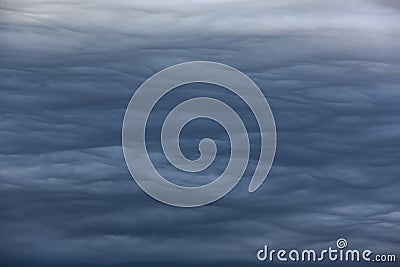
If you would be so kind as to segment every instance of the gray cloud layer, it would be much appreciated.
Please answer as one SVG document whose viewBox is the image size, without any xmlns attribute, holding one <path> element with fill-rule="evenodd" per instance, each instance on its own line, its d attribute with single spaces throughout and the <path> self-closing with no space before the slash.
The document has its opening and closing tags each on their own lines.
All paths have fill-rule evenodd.
<svg viewBox="0 0 400 267">
<path fill-rule="evenodd" d="M 224 262 L 238 261 L 248 264 L 255 264 L 255 252 L 266 243 L 277 248 L 323 248 L 332 245 L 337 238 L 346 237 L 352 247 L 396 254 L 400 243 L 399 227 L 400 213 L 399 205 L 400 99 L 400 9 L 397 1 L 280 1 L 276 3 L 265 1 L 134 1 L 86 1 L 35 1 L 0 2 L 0 130 L 0 262 L 10 266 L 19 262 L 97 264 L 147 263 L 162 262 L 173 264 Z M 212 205 L 195 209 L 177 209 L 160 204 L 143 193 L 132 180 L 123 160 L 121 148 L 121 129 L 124 110 L 135 89 L 148 77 L 165 67 L 190 60 L 210 60 L 229 64 L 243 71 L 257 83 L 268 98 L 276 120 L 278 135 L 277 156 L 270 175 L 259 191 L 250 195 L 246 192 L 251 170 L 233 192 Z M 186 177 L 161 163 L 162 171 L 176 177 Z M 209 179 L 222 168 L 217 166 L 202 178 Z M 184 139 L 192 144 L 196 132 L 188 132 Z M 212 130 L 212 124 L 201 129 L 204 134 Z M 219 95 L 211 87 L 208 93 Z M 221 162 L 229 155 L 222 153 Z M 160 115 L 168 111 L 160 107 Z M 224 137 L 216 130 L 216 137 Z"/>
</svg>

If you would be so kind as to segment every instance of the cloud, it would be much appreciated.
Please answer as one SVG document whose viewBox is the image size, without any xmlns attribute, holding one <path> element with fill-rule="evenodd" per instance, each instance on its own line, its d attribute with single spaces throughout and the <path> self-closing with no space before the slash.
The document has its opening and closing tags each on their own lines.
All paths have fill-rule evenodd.
<svg viewBox="0 0 400 267">
<path fill-rule="evenodd" d="M 345 237 L 353 248 L 365 248 L 384 253 L 395 253 L 400 241 L 398 221 L 399 217 L 399 115 L 400 40 L 398 6 L 392 1 L 337 1 L 330 3 L 315 1 L 281 1 L 277 3 L 262 1 L 167 1 L 119 1 L 57 2 L 36 0 L 1 3 L 0 12 L 0 117 L 0 208 L 0 261 L 9 266 L 26 263 L 79 265 L 92 264 L 202 264 L 241 262 L 248 265 L 256 263 L 255 252 L 266 243 L 276 248 L 322 248 L 333 245 L 337 238 Z M 130 176 L 123 159 L 121 145 L 121 130 L 124 111 L 135 89 L 148 77 L 165 67 L 190 60 L 210 60 L 229 64 L 243 71 L 257 83 L 268 99 L 275 117 L 278 135 L 277 155 L 269 177 L 256 193 L 248 194 L 247 189 L 257 158 L 257 153 L 252 154 L 250 165 L 239 186 L 223 199 L 205 207 L 193 209 L 177 209 L 158 203 L 139 189 Z M 218 175 L 229 157 L 226 137 L 221 129 L 208 122 L 201 122 L 187 129 L 182 137 L 182 148 L 189 157 L 197 156 L 196 145 L 201 136 L 209 134 L 219 141 L 219 163 L 193 179 L 210 181 Z M 194 87 L 165 98 L 155 111 L 149 146 L 161 172 L 183 183 L 187 176 L 167 164 L 157 142 L 157 126 L 174 103 L 198 93 Z M 250 125 L 254 149 L 258 146 L 254 124 L 246 109 L 223 91 L 210 87 L 203 92 L 234 104 Z"/>
</svg>

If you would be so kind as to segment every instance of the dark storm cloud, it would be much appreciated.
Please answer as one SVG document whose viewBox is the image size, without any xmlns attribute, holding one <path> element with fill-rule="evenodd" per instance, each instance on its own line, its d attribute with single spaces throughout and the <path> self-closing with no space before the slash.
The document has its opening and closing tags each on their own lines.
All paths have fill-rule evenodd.
<svg viewBox="0 0 400 267">
<path fill-rule="evenodd" d="M 353 248 L 366 248 L 385 253 L 396 253 L 399 243 L 400 200 L 399 196 L 400 76 L 400 41 L 398 5 L 393 1 L 305 1 L 270 3 L 266 1 L 194 2 L 90 1 L 83 3 L 72 1 L 5 1 L 0 4 L 0 87 L 1 134 L 0 143 L 0 261 L 11 265 L 17 262 L 109 264 L 148 262 L 187 263 L 243 261 L 248 264 L 255 263 L 255 252 L 266 243 L 276 248 L 323 248 L 334 245 L 336 238 L 346 237 Z M 262 88 L 274 112 L 278 134 L 277 156 L 268 179 L 256 193 L 249 195 L 246 190 L 257 159 L 253 157 L 248 171 L 237 188 L 223 199 L 209 206 L 193 209 L 181 209 L 165 206 L 146 196 L 132 180 L 123 160 L 120 137 L 124 111 L 135 89 L 148 77 L 165 67 L 190 60 L 211 60 L 229 64 L 245 72 Z M 207 123 L 202 129 L 187 131 L 182 142 L 190 148 L 200 133 L 211 133 L 223 145 L 223 134 Z M 184 180 L 185 176 L 162 163 L 162 171 L 177 180 Z M 216 166 L 211 172 L 197 178 L 209 180 L 224 166 Z M 168 105 L 161 103 L 156 118 L 168 112 Z M 160 152 L 153 151 L 151 157 L 163 163 Z M 224 98 L 224 94 L 209 88 L 207 93 Z M 230 155 L 223 149 L 222 162 Z M 150 142 L 151 149 L 157 148 L 156 143 Z"/>
</svg>

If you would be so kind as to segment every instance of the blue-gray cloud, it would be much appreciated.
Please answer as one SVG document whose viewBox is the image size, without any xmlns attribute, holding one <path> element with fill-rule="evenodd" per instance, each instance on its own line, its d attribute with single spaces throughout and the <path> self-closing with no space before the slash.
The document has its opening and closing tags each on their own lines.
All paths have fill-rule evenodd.
<svg viewBox="0 0 400 267">
<path fill-rule="evenodd" d="M 282 1 L 275 3 L 264 1 L 192 1 L 134 1 L 86 1 L 35 1 L 0 2 L 0 130 L 0 262 L 11 266 L 22 261 L 56 264 L 110 264 L 163 262 L 170 264 L 229 262 L 255 263 L 255 252 L 266 243 L 275 247 L 316 248 L 330 246 L 339 237 L 345 236 L 352 247 L 372 249 L 377 252 L 396 252 L 400 242 L 399 230 L 400 210 L 399 185 L 400 87 L 400 9 L 396 1 Z M 209 206 L 190 210 L 169 207 L 155 201 L 142 192 L 132 180 L 123 160 L 121 145 L 121 130 L 124 111 L 134 91 L 147 78 L 164 67 L 191 60 L 212 60 L 232 65 L 250 76 L 264 92 L 274 113 L 277 126 L 278 140 L 276 159 L 268 179 L 256 193 L 250 195 L 246 192 L 254 160 L 240 185 L 223 199 Z M 221 170 L 228 154 L 223 133 L 206 122 L 200 129 L 190 130 L 183 136 L 183 146 L 190 149 L 201 134 L 210 133 L 219 140 L 221 164 L 196 179 L 210 179 Z M 165 164 L 156 142 L 151 142 L 152 155 L 162 172 L 181 181 L 186 177 Z M 229 96 L 210 87 L 209 94 L 230 100 Z M 160 103 L 159 113 L 161 118 L 168 110 L 168 103 Z"/>
</svg>

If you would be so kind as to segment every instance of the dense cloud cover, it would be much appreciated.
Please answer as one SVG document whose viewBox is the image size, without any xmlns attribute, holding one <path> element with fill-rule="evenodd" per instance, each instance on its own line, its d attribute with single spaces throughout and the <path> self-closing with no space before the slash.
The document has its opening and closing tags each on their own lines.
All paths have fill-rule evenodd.
<svg viewBox="0 0 400 267">
<path fill-rule="evenodd" d="M 325 248 L 333 245 L 337 238 L 346 237 L 351 247 L 385 253 L 398 253 L 400 242 L 400 52 L 400 5 L 394 0 L 368 1 L 180 1 L 70 1 L 19 0 L 0 2 L 0 266 L 45 264 L 86 265 L 152 264 L 163 263 L 174 266 L 192 263 L 211 266 L 216 262 L 221 265 L 231 262 L 256 263 L 255 252 L 265 244 L 275 248 Z M 148 77 L 167 66 L 191 60 L 209 60 L 228 64 L 244 72 L 256 82 L 268 99 L 275 116 L 278 138 L 277 154 L 269 177 L 258 191 L 248 195 L 247 188 L 257 155 L 237 188 L 221 200 L 206 207 L 187 209 L 169 207 L 150 198 L 133 182 L 124 162 L 121 146 L 121 128 L 125 109 L 136 88 Z M 204 133 L 211 133 L 221 145 L 218 164 L 199 177 L 208 181 L 222 170 L 229 154 L 224 133 L 210 122 L 199 122 L 188 127 L 182 141 L 189 157 L 196 156 L 196 143 Z M 187 177 L 166 164 L 157 145 L 157 128 L 148 134 L 152 157 L 161 171 L 182 182 Z M 206 90 L 211 96 L 230 99 L 223 91 L 211 87 Z M 164 116 L 170 107 L 167 98 L 156 112 Z"/>
</svg>

